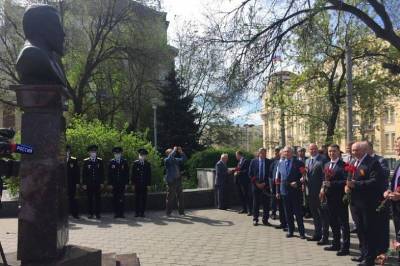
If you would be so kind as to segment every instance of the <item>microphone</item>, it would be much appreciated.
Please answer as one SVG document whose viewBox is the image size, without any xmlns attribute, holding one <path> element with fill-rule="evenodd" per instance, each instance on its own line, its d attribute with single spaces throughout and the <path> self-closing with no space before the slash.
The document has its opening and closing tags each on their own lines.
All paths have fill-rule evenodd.
<svg viewBox="0 0 400 266">
<path fill-rule="evenodd" d="M 11 143 L 12 144 L 5 142 L 0 142 L 0 154 L 4 155 L 7 154 L 15 153 L 24 154 L 33 154 L 33 149 L 31 146 L 23 144 L 19 144 Z"/>
<path fill-rule="evenodd" d="M 11 148 L 11 151 L 15 153 L 26 154 L 33 154 L 33 148 L 31 146 L 23 144 L 17 144 L 13 143 L 15 144 L 10 144 Z"/>
</svg>

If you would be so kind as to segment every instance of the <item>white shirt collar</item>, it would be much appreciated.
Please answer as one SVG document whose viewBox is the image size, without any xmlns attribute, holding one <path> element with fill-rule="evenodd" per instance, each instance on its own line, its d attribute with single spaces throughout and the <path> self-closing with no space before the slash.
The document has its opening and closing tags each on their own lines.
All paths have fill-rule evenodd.
<svg viewBox="0 0 400 266">
<path fill-rule="evenodd" d="M 339 158 L 335 159 L 337 160 L 331 160 L 331 164 L 332 163 L 336 164 L 339 160 Z"/>
<path fill-rule="evenodd" d="M 316 160 L 318 156 L 318 154 L 314 156 L 311 156 L 311 159 Z"/>
</svg>

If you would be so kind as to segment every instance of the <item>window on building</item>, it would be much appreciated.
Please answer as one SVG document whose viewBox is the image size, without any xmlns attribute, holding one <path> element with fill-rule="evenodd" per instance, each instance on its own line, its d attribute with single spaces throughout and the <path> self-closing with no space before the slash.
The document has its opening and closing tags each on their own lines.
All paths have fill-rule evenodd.
<svg viewBox="0 0 400 266">
<path fill-rule="evenodd" d="M 387 124 L 391 124 L 395 123 L 395 112 L 394 107 L 390 107 L 386 109 L 384 118 L 384 122 Z"/>
<path fill-rule="evenodd" d="M 10 128 L 15 128 L 15 108 L 10 106 L 4 106 L 3 113 L 3 127 Z"/>
<path fill-rule="evenodd" d="M 395 133 L 391 133 L 391 145 L 390 143 L 391 147 L 390 145 L 390 150 L 394 150 L 395 140 Z"/>
<path fill-rule="evenodd" d="M 390 135 L 391 134 L 387 133 L 385 135 L 385 149 L 388 150 L 391 148 L 390 145 Z"/>
</svg>

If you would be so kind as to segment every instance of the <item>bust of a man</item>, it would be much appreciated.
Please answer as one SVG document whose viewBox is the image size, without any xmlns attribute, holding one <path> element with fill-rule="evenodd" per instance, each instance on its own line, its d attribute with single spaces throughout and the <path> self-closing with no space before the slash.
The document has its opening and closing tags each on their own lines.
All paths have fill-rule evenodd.
<svg viewBox="0 0 400 266">
<path fill-rule="evenodd" d="M 23 18 L 23 28 L 26 39 L 24 46 L 17 59 L 16 68 L 21 84 L 34 85 L 66 85 L 66 79 L 65 74 L 61 65 L 60 58 L 64 52 L 64 46 L 65 34 L 61 23 L 61 19 L 59 13 L 55 8 L 48 5 L 31 5 L 25 12 Z"/>
</svg>

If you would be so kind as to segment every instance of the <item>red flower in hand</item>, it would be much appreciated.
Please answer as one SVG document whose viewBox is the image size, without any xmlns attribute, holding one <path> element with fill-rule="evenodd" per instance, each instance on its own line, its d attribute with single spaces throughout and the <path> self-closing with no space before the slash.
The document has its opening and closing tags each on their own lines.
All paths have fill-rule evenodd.
<svg viewBox="0 0 400 266">
<path fill-rule="evenodd" d="M 279 176 L 275 181 L 275 182 L 276 185 L 280 185 L 281 183 L 281 179 Z"/>
<path fill-rule="evenodd" d="M 300 167 L 299 170 L 302 175 L 304 175 L 306 171 L 305 167 Z"/>
<path fill-rule="evenodd" d="M 355 173 L 357 169 L 354 165 L 346 163 L 345 166 L 345 171 L 349 173 L 353 174 Z"/>
<path fill-rule="evenodd" d="M 252 177 L 251 178 L 251 183 L 253 183 L 253 185 L 256 181 L 256 177 L 254 176 Z"/>
<path fill-rule="evenodd" d="M 332 169 L 326 168 L 324 170 L 325 178 L 328 181 L 333 177 L 334 173 Z"/>
</svg>

